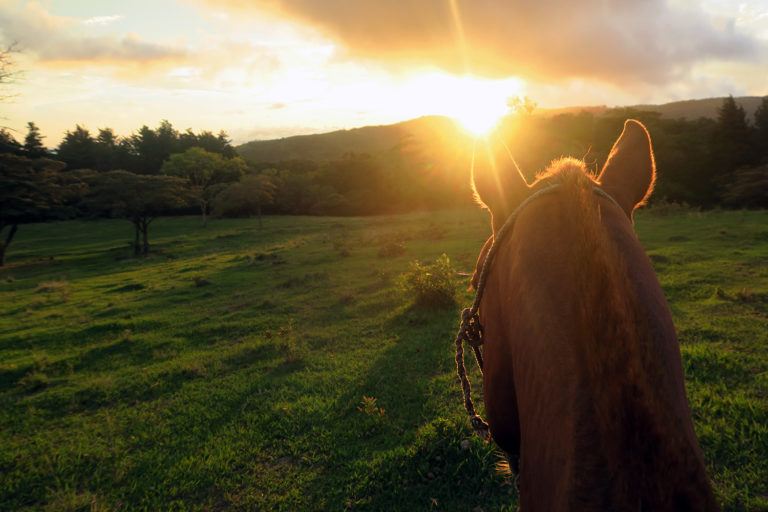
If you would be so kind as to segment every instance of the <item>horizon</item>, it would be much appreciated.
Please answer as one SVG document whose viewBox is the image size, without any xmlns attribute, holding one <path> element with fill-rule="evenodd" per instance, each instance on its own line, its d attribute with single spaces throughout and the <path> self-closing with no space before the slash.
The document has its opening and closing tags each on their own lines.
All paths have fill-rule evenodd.
<svg viewBox="0 0 768 512">
<path fill-rule="evenodd" d="M 735 8 L 722 1 L 656 0 L 644 6 L 626 3 L 609 10 L 594 2 L 582 10 L 551 0 L 569 22 L 555 27 L 556 20 L 524 2 L 510 8 L 487 1 L 464 4 L 457 0 L 428 2 L 405 9 L 385 9 L 373 2 L 325 2 L 322 7 L 309 0 L 289 2 L 242 2 L 235 0 L 143 0 L 131 3 L 0 0 L 0 36 L 3 44 L 18 43 L 15 68 L 23 74 L 2 92 L 15 96 L 4 104 L 4 124 L 21 136 L 28 121 L 36 122 L 51 147 L 78 124 L 92 131 L 108 126 L 125 137 L 144 125 L 154 127 L 165 118 L 179 129 L 226 131 L 236 144 L 370 126 L 392 124 L 428 115 L 446 115 L 479 129 L 505 112 L 509 98 L 530 97 L 541 109 L 604 106 L 608 108 L 710 98 L 766 95 L 768 79 L 768 8 L 756 0 L 741 2 Z M 558 38 L 574 42 L 564 50 Z"/>
</svg>

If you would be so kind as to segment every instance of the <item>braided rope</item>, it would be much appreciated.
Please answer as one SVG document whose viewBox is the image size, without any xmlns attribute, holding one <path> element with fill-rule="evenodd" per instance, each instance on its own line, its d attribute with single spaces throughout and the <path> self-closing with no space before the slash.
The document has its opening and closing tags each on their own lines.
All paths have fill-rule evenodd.
<svg viewBox="0 0 768 512">
<path fill-rule="evenodd" d="M 510 215 L 494 237 L 493 243 L 483 263 L 477 287 L 475 298 L 470 308 L 466 308 L 462 311 L 459 329 L 455 339 L 457 374 L 462 388 L 465 408 L 469 416 L 471 424 L 476 434 L 485 441 L 491 441 L 490 426 L 476 412 L 471 396 L 471 383 L 467 374 L 464 359 L 464 342 L 468 343 L 473 349 L 476 361 L 482 375 L 483 367 L 483 359 L 480 346 L 484 343 L 484 333 L 479 317 L 480 306 L 490 268 L 501 242 L 512 229 L 517 218 L 522 210 L 533 201 L 558 189 L 560 185 L 554 184 L 537 191 L 524 200 Z M 614 198 L 602 189 L 596 187 L 592 190 L 597 194 L 608 199 L 617 206 L 621 208 Z"/>
</svg>

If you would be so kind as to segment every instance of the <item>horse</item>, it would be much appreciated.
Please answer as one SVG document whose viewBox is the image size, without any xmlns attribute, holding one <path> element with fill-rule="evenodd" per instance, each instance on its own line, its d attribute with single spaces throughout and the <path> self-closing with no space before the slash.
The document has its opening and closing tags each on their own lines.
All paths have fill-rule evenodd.
<svg viewBox="0 0 768 512">
<path fill-rule="evenodd" d="M 529 185 L 499 139 L 492 139 L 474 163 L 472 185 L 476 200 L 490 212 L 492 235 L 481 251 L 473 281 L 475 285 L 494 244 L 478 305 L 483 339 L 483 396 L 490 434 L 518 473 L 519 504 L 522 511 L 719 511 L 696 435 L 686 394 L 681 356 L 669 307 L 650 262 L 634 231 L 633 212 L 650 198 L 657 174 L 650 134 L 639 120 L 627 120 L 599 175 L 591 174 L 583 161 L 570 158 L 555 161 Z M 507 231 L 504 223 L 514 215 L 514 225 Z"/>
</svg>

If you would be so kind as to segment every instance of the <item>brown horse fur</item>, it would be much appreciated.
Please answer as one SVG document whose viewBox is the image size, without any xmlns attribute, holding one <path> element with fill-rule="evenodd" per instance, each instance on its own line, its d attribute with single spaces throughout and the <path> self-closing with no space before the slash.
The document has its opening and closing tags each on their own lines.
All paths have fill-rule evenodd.
<svg viewBox="0 0 768 512">
<path fill-rule="evenodd" d="M 650 138 L 641 123 L 629 120 L 598 179 L 588 173 L 582 161 L 567 158 L 556 162 L 529 187 L 516 167 L 493 151 L 472 170 L 476 195 L 491 212 L 494 233 L 523 199 L 541 188 L 558 182 L 558 190 L 535 200 L 520 212 L 513 230 L 502 241 L 492 263 L 479 311 L 485 334 L 484 402 L 493 438 L 513 461 L 520 455 L 520 502 L 522 511 L 718 510 L 694 431 L 685 391 L 681 359 L 669 308 L 651 266 L 634 233 L 631 219 L 633 210 L 649 196 L 656 174 Z M 620 207 L 592 191 L 597 186 L 610 193 Z M 490 243 L 486 244 L 479 260 L 481 266 Z"/>
</svg>

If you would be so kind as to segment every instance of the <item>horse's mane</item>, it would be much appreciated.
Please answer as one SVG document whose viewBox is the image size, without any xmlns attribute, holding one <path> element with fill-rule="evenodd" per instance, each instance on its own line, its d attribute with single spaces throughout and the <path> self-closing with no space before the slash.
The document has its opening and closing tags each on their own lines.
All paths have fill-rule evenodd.
<svg viewBox="0 0 768 512">
<path fill-rule="evenodd" d="M 580 159 L 566 158 L 555 162 L 539 175 L 532 186 L 534 190 L 557 183 L 562 188 L 557 192 L 559 212 L 573 234 L 574 246 L 565 251 L 573 266 L 572 284 L 579 293 L 579 299 L 568 316 L 574 321 L 573 334 L 578 365 L 581 403 L 574 406 L 574 411 L 583 411 L 583 417 L 576 419 L 575 445 L 578 453 L 591 453 L 590 460 L 582 460 L 574 477 L 576 508 L 600 507 L 623 502 L 631 506 L 633 497 L 659 495 L 658 490 L 642 488 L 650 482 L 657 481 L 658 473 L 681 474 L 670 467 L 657 467 L 660 460 L 679 460 L 682 467 L 694 467 L 689 458 L 692 453 L 685 438 L 669 439 L 669 432 L 683 432 L 680 428 L 668 428 L 681 420 L 669 413 L 668 398 L 657 392 L 658 384 L 667 378 L 654 359 L 658 358 L 652 314 L 640 298 L 625 255 L 603 221 L 604 209 L 613 207 L 605 200 L 601 200 L 593 191 L 599 184 Z M 670 505 L 673 496 L 660 496 L 659 506 Z M 662 454 L 663 449 L 673 449 L 675 454 Z M 631 453 L 630 461 L 620 457 Z M 616 438 L 616 432 L 624 433 L 624 437 Z M 604 493 L 594 493 L 595 489 L 602 489 Z M 577 490 L 591 490 L 589 494 Z"/>
</svg>

